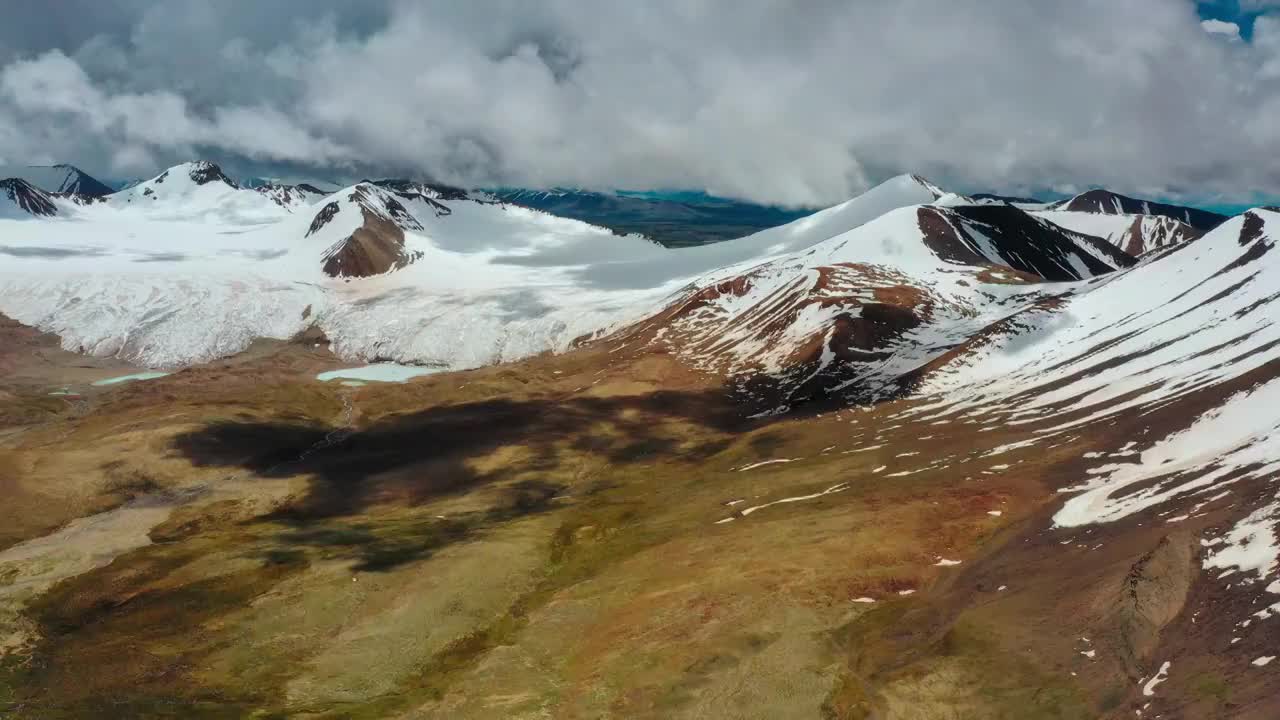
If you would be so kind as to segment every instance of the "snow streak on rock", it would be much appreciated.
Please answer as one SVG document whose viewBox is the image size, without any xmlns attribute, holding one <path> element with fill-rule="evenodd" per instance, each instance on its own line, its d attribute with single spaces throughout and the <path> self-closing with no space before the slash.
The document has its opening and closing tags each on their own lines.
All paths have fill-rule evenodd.
<svg viewBox="0 0 1280 720">
<path fill-rule="evenodd" d="M 268 198 L 283 208 L 293 211 L 310 206 L 317 200 L 326 196 L 325 192 L 311 185 L 306 184 L 294 185 L 282 185 L 268 184 L 255 187 L 254 191 Z"/>
<path fill-rule="evenodd" d="M 1036 216 L 1078 232 L 1099 237 L 1128 254 L 1136 257 L 1156 249 L 1191 241 L 1200 237 L 1206 232 L 1176 219 L 1157 215 L 1135 215 L 1053 210 L 1032 212 Z"/>
<path fill-rule="evenodd" d="M 0 219 L 22 219 L 34 216 L 45 217 L 57 215 L 58 210 L 53 197 L 48 193 L 19 178 L 0 179 Z"/>
</svg>

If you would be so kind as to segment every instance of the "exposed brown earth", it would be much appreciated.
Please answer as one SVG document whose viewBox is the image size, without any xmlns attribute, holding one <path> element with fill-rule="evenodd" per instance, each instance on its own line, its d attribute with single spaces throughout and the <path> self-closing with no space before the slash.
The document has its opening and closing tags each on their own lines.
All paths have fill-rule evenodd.
<svg viewBox="0 0 1280 720">
<path fill-rule="evenodd" d="M 415 261 L 422 255 L 405 249 L 404 229 L 421 230 L 422 226 L 418 222 L 394 196 L 366 185 L 359 185 L 348 197 L 360 211 L 363 223 L 351 235 L 328 248 L 322 258 L 324 272 L 331 277 L 369 277 L 401 268 Z M 329 202 L 318 211 L 307 232 L 308 237 L 322 229 L 342 211 L 338 202 Z M 428 199 L 434 205 L 445 207 Z"/>
<path fill-rule="evenodd" d="M 1164 437 L 1235 391 L 1280 373 L 1274 366 L 1163 406 L 1084 427 L 1051 447 L 1009 447 L 1041 428 L 911 413 L 919 401 L 901 398 L 862 408 L 801 406 L 787 416 L 752 420 L 719 375 L 693 371 L 659 345 L 624 337 L 524 362 L 388 385 L 353 387 L 315 382 L 313 373 L 336 365 L 318 334 L 290 343 L 261 343 L 242 356 L 155 380 L 92 390 L 85 381 L 122 370 L 59 351 L 51 338 L 7 321 L 0 329 L 0 391 L 34 409 L 2 420 L 0 449 L 0 713 L 17 718 L 129 717 L 538 718 L 1135 718 L 1272 718 L 1279 711 L 1280 681 L 1248 662 L 1277 645 L 1275 628 L 1263 623 L 1235 644 L 1232 624 L 1248 599 L 1200 569 L 1199 534 L 1238 520 L 1240 507 L 1224 500 L 1173 526 L 1146 512 L 1113 524 L 1051 530 L 1061 488 L 1077 484 L 1126 438 Z M 48 390 L 70 385 L 85 392 L 82 404 L 44 403 Z M 886 287 L 877 301 L 898 307 L 920 302 L 909 290 Z M 1168 678 L 1148 697 L 1140 684 L 1168 660 Z M 68 554 L 37 554 L 39 538 L 54 532 Z M 96 560 L 76 551 L 88 538 L 114 556 Z"/>
<path fill-rule="evenodd" d="M 420 254 L 409 251 L 404 247 L 404 231 L 392 221 L 362 208 L 364 220 L 363 225 L 346 238 L 327 250 L 323 257 L 323 270 L 329 277 L 367 277 L 381 274 L 404 267 L 413 262 Z"/>
</svg>

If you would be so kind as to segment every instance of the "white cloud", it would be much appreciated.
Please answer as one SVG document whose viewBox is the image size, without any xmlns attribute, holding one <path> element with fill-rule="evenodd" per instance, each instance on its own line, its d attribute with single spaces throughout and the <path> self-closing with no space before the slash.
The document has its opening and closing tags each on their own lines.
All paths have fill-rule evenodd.
<svg viewBox="0 0 1280 720">
<path fill-rule="evenodd" d="M 136 170 L 144 158 L 152 157 L 147 148 L 190 154 L 198 146 L 214 147 L 251 158 L 313 161 L 321 163 L 345 160 L 349 153 L 329 140 L 315 137 L 277 109 L 265 106 L 231 106 L 214 108 L 209 118 L 190 112 L 186 98 L 172 91 L 106 93 L 97 87 L 79 64 L 56 49 L 31 60 L 16 61 L 0 70 L 0 113 L 6 105 L 29 131 L 42 122 L 44 139 L 34 143 L 29 135 L 20 140 L 48 160 L 62 155 L 61 147 L 74 146 L 80 136 L 102 144 L 110 154 L 112 170 Z"/>
<path fill-rule="evenodd" d="M 1240 28 L 1236 23 L 1213 19 L 1206 19 L 1200 23 L 1205 31 L 1211 34 L 1221 35 L 1233 40 L 1241 40 Z"/>
<path fill-rule="evenodd" d="M 424 173 L 462 184 L 694 187 L 759 200 L 803 204 L 837 202 L 892 172 L 915 171 L 964 188 L 1016 189 L 1102 184 L 1130 192 L 1155 189 L 1211 195 L 1280 194 L 1280 171 L 1263 161 L 1280 142 L 1280 22 L 1259 17 L 1253 42 L 1221 42 L 1231 23 L 1201 23 L 1190 0 L 1024 0 L 996 5 L 985 0 L 826 0 L 797 6 L 765 0 L 653 0 L 644 3 L 522 2 L 515 0 L 308 4 L 306 14 L 290 3 L 173 1 L 159 4 L 123 3 L 109 21 L 95 21 L 57 41 L 60 53 L 34 46 L 0 68 L 0 157 L 53 156 L 114 171 L 216 152 L 290 164 L 352 164 L 355 172 Z"/>
</svg>

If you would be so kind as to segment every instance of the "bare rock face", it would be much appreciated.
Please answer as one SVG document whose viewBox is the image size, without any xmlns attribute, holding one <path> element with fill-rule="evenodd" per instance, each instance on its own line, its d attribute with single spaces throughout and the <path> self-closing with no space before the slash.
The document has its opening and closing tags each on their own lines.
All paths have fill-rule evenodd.
<svg viewBox="0 0 1280 720">
<path fill-rule="evenodd" d="M 1161 630 L 1176 618 L 1182 610 L 1198 571 L 1192 541 L 1182 535 L 1168 535 L 1160 539 L 1157 545 L 1134 562 L 1124 580 L 1115 601 L 1112 620 L 1120 645 L 1119 654 L 1131 672 L 1135 672 L 1158 644 Z"/>
</svg>

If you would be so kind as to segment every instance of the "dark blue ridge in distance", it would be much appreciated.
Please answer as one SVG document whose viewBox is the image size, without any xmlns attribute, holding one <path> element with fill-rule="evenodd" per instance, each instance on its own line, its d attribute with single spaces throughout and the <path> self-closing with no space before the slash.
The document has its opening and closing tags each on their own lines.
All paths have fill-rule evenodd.
<svg viewBox="0 0 1280 720">
<path fill-rule="evenodd" d="M 682 247 L 700 245 L 746 236 L 767 228 L 785 224 L 813 213 L 817 209 L 789 209 L 717 197 L 699 191 L 645 191 L 608 193 L 569 189 L 533 190 L 504 188 L 489 191 L 504 201 L 605 227 L 620 234 L 638 233 L 668 247 Z"/>
</svg>

